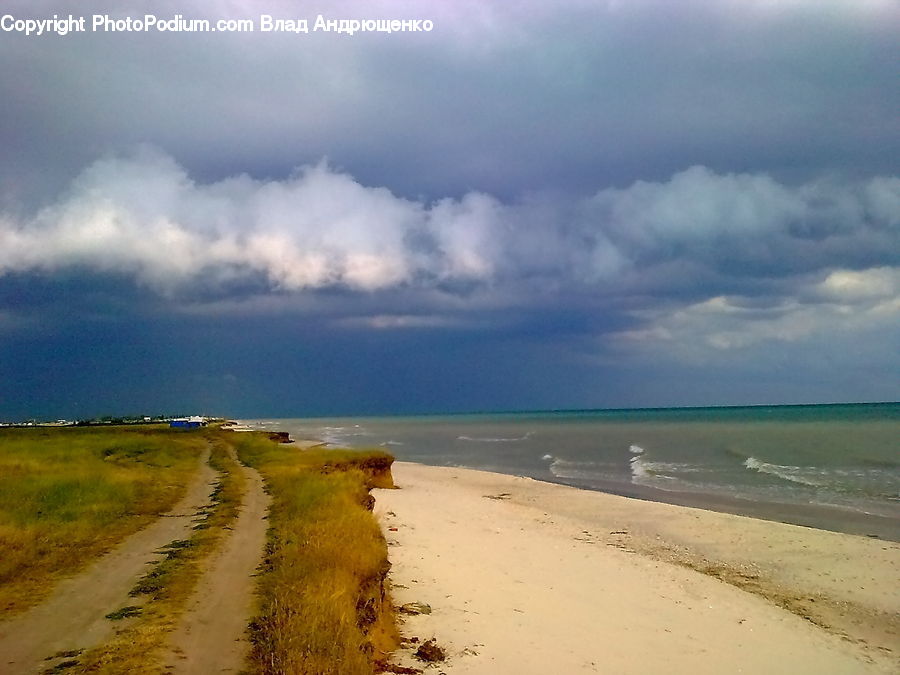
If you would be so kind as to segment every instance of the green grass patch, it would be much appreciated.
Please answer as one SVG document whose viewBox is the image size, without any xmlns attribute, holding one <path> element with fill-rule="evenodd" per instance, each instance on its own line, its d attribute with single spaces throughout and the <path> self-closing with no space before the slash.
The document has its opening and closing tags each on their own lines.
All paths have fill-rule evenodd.
<svg viewBox="0 0 900 675">
<path fill-rule="evenodd" d="M 0 620 L 43 600 L 58 579 L 80 568 L 167 510 L 179 499 L 197 466 L 197 459 L 206 445 L 204 434 L 177 432 L 161 427 L 129 427 L 0 429 Z"/>
<path fill-rule="evenodd" d="M 261 435 L 241 434 L 235 441 L 241 460 L 260 471 L 272 498 L 266 560 L 259 580 L 260 612 L 252 624 L 252 671 L 267 674 L 284 673 L 357 675 L 374 673 L 376 659 L 395 646 L 396 634 L 383 584 L 388 570 L 387 547 L 378 524 L 371 513 L 370 486 L 391 486 L 390 467 L 394 457 L 380 451 L 299 450 L 289 445 L 276 445 Z"/>
<path fill-rule="evenodd" d="M 105 618 L 111 620 L 115 621 L 138 616 L 141 614 L 142 610 L 141 606 L 128 605 L 105 615 Z"/>
<path fill-rule="evenodd" d="M 67 660 L 63 661 L 52 667 L 44 671 L 44 675 L 55 675 L 58 673 L 64 673 L 69 669 L 78 666 L 79 662 L 73 659 L 74 660 Z"/>
</svg>

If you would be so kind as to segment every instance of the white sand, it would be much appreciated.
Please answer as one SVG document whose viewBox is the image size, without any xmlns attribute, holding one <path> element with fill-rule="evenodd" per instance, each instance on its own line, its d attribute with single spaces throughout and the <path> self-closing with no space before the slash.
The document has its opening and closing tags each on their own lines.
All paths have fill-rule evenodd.
<svg viewBox="0 0 900 675">
<path fill-rule="evenodd" d="M 449 652 L 447 661 L 425 672 L 464 673 L 843 673 L 900 672 L 897 638 L 899 546 L 891 543 L 662 504 L 651 503 L 492 473 L 395 463 L 393 474 L 399 490 L 375 490 L 376 508 L 388 538 L 395 603 L 425 602 L 433 613 L 406 617 L 402 630 L 405 638 L 434 639 Z M 776 601 L 804 613 L 802 602 L 826 608 L 812 617 L 829 631 L 777 605 Z M 398 654 L 397 664 L 424 667 L 412 655 L 415 643 Z M 684 565 L 709 570 L 755 591 L 749 592 Z M 878 635 L 865 644 L 867 626 Z M 840 608 L 849 612 L 840 625 Z M 854 634 L 847 626 L 863 626 Z"/>
</svg>

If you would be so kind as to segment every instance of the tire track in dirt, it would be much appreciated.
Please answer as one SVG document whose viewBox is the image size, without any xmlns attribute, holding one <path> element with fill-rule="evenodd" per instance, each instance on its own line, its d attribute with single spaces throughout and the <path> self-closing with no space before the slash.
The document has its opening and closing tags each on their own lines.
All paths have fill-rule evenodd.
<svg viewBox="0 0 900 675">
<path fill-rule="evenodd" d="M 239 464 L 246 480 L 246 488 L 241 508 L 231 533 L 207 563 L 207 569 L 197 586 L 187 608 L 170 638 L 170 651 L 165 660 L 167 672 L 186 674 L 238 673 L 243 670 L 250 645 L 247 634 L 247 626 L 253 614 L 255 585 L 253 577 L 263 559 L 267 526 L 266 516 L 270 501 L 259 473 L 251 468 Z"/>
<path fill-rule="evenodd" d="M 24 675 L 41 672 L 58 662 L 49 657 L 64 651 L 87 649 L 100 644 L 114 633 L 117 624 L 104 616 L 126 605 L 139 605 L 140 601 L 129 597 L 128 593 L 147 569 L 147 564 L 156 558 L 155 551 L 176 539 L 188 538 L 198 510 L 209 503 L 209 495 L 217 474 L 209 465 L 210 452 L 208 448 L 202 455 L 198 471 L 188 486 L 186 494 L 173 508 L 150 525 L 130 536 L 83 571 L 60 583 L 48 599 L 19 616 L 0 624 L 0 675 Z"/>
</svg>

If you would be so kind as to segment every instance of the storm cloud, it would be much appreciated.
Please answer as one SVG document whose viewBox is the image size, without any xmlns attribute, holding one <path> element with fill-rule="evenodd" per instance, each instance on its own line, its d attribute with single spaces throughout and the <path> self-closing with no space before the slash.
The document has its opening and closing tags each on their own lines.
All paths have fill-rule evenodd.
<svg viewBox="0 0 900 675">
<path fill-rule="evenodd" d="M 87 12 L 201 18 L 391 18 L 430 18 L 434 31 L 408 34 L 92 33 L 45 37 L 0 34 L 0 97 L 0 356 L 0 411 L 32 411 L 45 384 L 24 365 L 35 360 L 58 372 L 68 390 L 88 396 L 81 372 L 103 373 L 113 404 L 132 390 L 117 381 L 116 366 L 153 383 L 146 405 L 185 401 L 258 412 L 298 393 L 265 393 L 264 370 L 285 368 L 319 389 L 328 406 L 297 397 L 317 412 L 404 412 L 403 399 L 421 410 L 897 398 L 900 391 L 877 374 L 899 368 L 900 128 L 896 79 L 900 10 L 893 1 L 718 1 L 414 2 L 249 3 L 219 0 L 205 3 L 93 3 Z M 21 18 L 76 12 L 57 2 L 11 3 L 2 11 Z M 195 374 L 173 394 L 152 366 L 160 362 Z M 44 409 L 62 414 L 74 404 L 60 399 Z M 426 398 L 396 394 L 398 383 Z M 222 399 L 200 396 L 210 386 Z"/>
<path fill-rule="evenodd" d="M 258 17 L 262 11 L 285 18 L 388 16 L 430 18 L 436 25 L 430 33 L 400 34 L 171 34 L 95 33 L 35 38 L 6 33 L 0 41 L 0 59 L 15 66 L 0 73 L 5 106 L 0 143 L 16 161 L 0 165 L 6 195 L 33 203 L 52 197 L 100 154 L 148 142 L 164 149 L 201 181 L 219 180 L 241 171 L 260 178 L 286 176 L 294 167 L 327 158 L 368 185 L 385 185 L 401 196 L 436 199 L 476 190 L 515 200 L 526 192 L 552 190 L 583 196 L 605 185 L 625 186 L 637 180 L 659 181 L 696 164 L 721 172 L 765 172 L 787 180 L 807 180 L 826 172 L 868 176 L 893 173 L 900 149 L 895 62 L 900 11 L 890 0 L 753 2 L 636 0 L 629 2 L 452 2 L 308 3 L 268 2 L 260 5 L 222 0 L 208 3 L 93 3 L 82 11 L 123 15 L 182 15 L 189 18 Z M 53 2 L 11 2 L 4 11 L 19 16 L 67 15 L 73 8 Z"/>
<path fill-rule="evenodd" d="M 487 314 L 517 309 L 533 313 L 582 297 L 600 297 L 605 314 L 618 302 L 627 306 L 628 330 L 617 330 L 615 320 L 600 330 L 613 345 L 650 343 L 688 352 L 700 345 L 720 350 L 739 349 L 770 341 L 795 342 L 831 326 L 890 327 L 900 313 L 900 179 L 880 177 L 848 183 L 825 179 L 790 187 L 764 174 L 717 174 L 704 167 L 691 167 L 660 183 L 639 181 L 625 188 L 606 188 L 574 204 L 547 199 L 509 204 L 479 191 L 432 201 L 407 200 L 382 187 L 367 186 L 324 163 L 298 168 L 287 179 L 264 181 L 241 175 L 210 183 L 195 182 L 171 157 L 145 147 L 128 155 L 100 160 L 84 171 L 60 200 L 21 222 L 6 218 L 0 228 L 0 274 L 115 273 L 165 299 L 190 300 L 194 312 L 235 311 L 227 299 L 238 288 L 250 289 L 249 300 L 264 315 L 285 310 L 295 297 L 318 290 L 343 292 L 328 299 L 330 321 L 384 330 L 476 324 Z M 411 312 L 397 312 L 397 294 L 413 299 Z M 323 309 L 307 306 L 306 314 L 321 317 Z M 266 294 L 276 294 L 274 305 L 259 301 Z"/>
<path fill-rule="evenodd" d="M 245 174 L 210 183 L 195 182 L 171 157 L 145 147 L 129 155 L 99 160 L 84 171 L 60 200 L 21 222 L 7 216 L 0 227 L 0 273 L 52 272 L 71 266 L 126 273 L 163 294 L 181 290 L 201 280 L 225 285 L 239 277 L 261 278 L 269 290 L 295 292 L 332 286 L 365 292 L 403 286 L 434 288 L 517 285 L 538 274 L 557 287 L 592 286 L 623 290 L 636 274 L 653 278 L 668 263 L 677 262 L 728 277 L 779 277 L 822 272 L 848 265 L 855 269 L 900 263 L 900 178 L 877 177 L 852 184 L 825 180 L 788 187 L 763 174 L 717 174 L 704 167 L 691 167 L 660 183 L 639 181 L 625 188 L 607 188 L 575 203 L 506 203 L 481 191 L 429 201 L 403 199 L 382 186 L 367 186 L 323 163 L 298 168 L 284 180 L 254 180 Z M 662 283 L 653 292 L 665 293 Z"/>
</svg>

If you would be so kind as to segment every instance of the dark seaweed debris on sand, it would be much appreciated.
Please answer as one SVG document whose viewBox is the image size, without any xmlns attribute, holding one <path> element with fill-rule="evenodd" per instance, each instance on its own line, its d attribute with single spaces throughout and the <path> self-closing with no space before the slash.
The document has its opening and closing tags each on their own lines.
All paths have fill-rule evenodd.
<svg viewBox="0 0 900 675">
<path fill-rule="evenodd" d="M 412 602 L 401 605 L 398 610 L 402 613 L 412 615 L 431 614 L 432 610 L 431 606 L 425 603 L 417 602 Z"/>
<path fill-rule="evenodd" d="M 437 662 L 444 661 L 446 657 L 444 650 L 437 644 L 434 638 L 433 638 L 420 645 L 415 654 L 416 657 L 425 662 Z"/>
<path fill-rule="evenodd" d="M 389 673 L 393 673 L 397 675 L 420 675 L 423 671 L 417 668 L 408 667 L 400 665 L 381 662 L 376 664 L 376 672 Z"/>
</svg>

